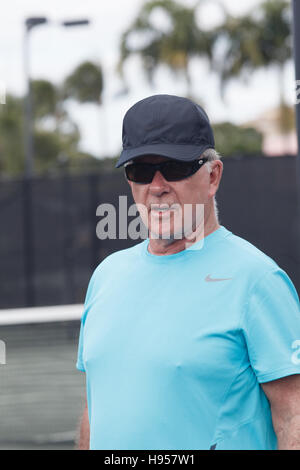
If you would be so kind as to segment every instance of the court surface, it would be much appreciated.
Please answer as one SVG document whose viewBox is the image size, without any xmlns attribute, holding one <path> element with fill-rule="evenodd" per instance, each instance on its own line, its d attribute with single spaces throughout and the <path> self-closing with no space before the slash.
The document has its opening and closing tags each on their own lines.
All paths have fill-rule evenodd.
<svg viewBox="0 0 300 470">
<path fill-rule="evenodd" d="M 0 339 L 5 345 L 5 364 L 0 363 L 0 449 L 74 449 L 79 420 L 84 407 L 85 385 L 85 376 L 75 368 L 80 321 L 83 306 L 78 304 L 53 307 L 38 307 L 27 309 L 16 309 L 0 310 Z"/>
</svg>

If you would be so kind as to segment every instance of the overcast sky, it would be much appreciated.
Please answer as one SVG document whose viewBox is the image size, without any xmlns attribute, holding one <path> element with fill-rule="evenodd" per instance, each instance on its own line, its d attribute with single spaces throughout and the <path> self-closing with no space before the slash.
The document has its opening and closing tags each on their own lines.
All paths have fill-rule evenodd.
<svg viewBox="0 0 300 470">
<path fill-rule="evenodd" d="M 186 87 L 184 82 L 176 79 L 163 68 L 156 76 L 154 89 L 149 87 L 137 59 L 130 60 L 125 69 L 126 78 L 131 92 L 125 97 L 115 98 L 116 93 L 121 89 L 122 84 L 116 74 L 115 68 L 118 57 L 118 48 L 121 34 L 132 22 L 144 0 L 111 0 L 106 2 L 97 0 L 8 0 L 2 8 L 0 19 L 0 80 L 6 83 L 7 92 L 22 94 L 25 88 L 23 65 L 23 52 L 24 18 L 31 16 L 45 16 L 52 22 L 48 25 L 38 27 L 32 31 L 30 49 L 32 79 L 45 78 L 57 84 L 83 60 L 92 60 L 101 64 L 104 70 L 105 88 L 102 111 L 91 105 L 70 105 L 70 112 L 80 126 L 82 135 L 81 147 L 99 156 L 116 154 L 121 148 L 121 131 L 123 115 L 130 106 L 140 99 L 155 93 L 185 94 Z M 230 120 L 237 123 L 246 122 L 259 116 L 262 112 L 275 106 L 278 101 L 278 80 L 274 71 L 261 71 L 251 77 L 247 85 L 233 81 L 228 88 L 226 103 L 221 102 L 218 77 L 212 74 L 205 63 L 197 60 L 192 64 L 193 92 L 204 105 L 212 121 Z M 221 13 L 212 0 L 203 0 L 201 19 L 205 27 L 213 26 L 221 17 Z M 230 12 L 237 15 L 255 7 L 261 0 L 220 0 Z M 287 68 L 285 78 L 286 96 L 292 105 L 295 95 L 294 69 L 292 64 Z M 86 18 L 91 20 L 91 26 L 67 29 L 57 26 L 60 20 Z M 185 4 L 195 5 L 195 0 L 185 0 Z"/>
</svg>

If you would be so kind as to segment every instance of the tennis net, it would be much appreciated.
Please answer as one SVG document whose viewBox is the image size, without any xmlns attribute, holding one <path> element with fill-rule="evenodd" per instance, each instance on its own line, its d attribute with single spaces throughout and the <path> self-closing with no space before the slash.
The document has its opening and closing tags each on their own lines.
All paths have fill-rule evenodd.
<svg viewBox="0 0 300 470">
<path fill-rule="evenodd" d="M 85 384 L 85 376 L 75 368 L 80 324 L 80 318 L 83 311 L 83 304 L 57 306 L 0 310 L 0 338 L 2 346 L 2 362 L 0 359 L 0 448 L 39 448 L 48 446 L 70 448 L 74 447 L 78 424 L 84 406 Z M 3 356 L 5 348 L 5 361 Z"/>
</svg>

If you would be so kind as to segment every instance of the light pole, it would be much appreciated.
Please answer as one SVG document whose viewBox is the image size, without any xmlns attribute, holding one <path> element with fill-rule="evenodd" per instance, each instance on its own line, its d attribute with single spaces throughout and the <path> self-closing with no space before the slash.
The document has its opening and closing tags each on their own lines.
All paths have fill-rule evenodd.
<svg viewBox="0 0 300 470">
<path fill-rule="evenodd" d="M 300 33 L 299 26 L 300 14 L 300 4 L 299 0 L 293 0 L 293 35 L 294 53 L 295 69 L 295 73 L 296 83 L 298 84 L 300 80 Z M 296 102 L 296 117 L 297 125 L 298 147 L 298 161 L 300 158 L 300 103 L 298 103 L 300 97 L 299 96 Z"/>
<path fill-rule="evenodd" d="M 29 45 L 30 33 L 34 27 L 48 23 L 48 19 L 44 17 L 32 17 L 25 20 L 24 57 L 24 67 L 27 91 L 26 89 L 24 116 L 25 150 L 25 176 L 23 184 L 23 195 L 22 199 L 23 205 L 23 223 L 24 263 L 25 292 L 26 306 L 30 307 L 36 305 L 35 284 L 34 280 L 35 274 L 35 246 L 33 224 L 33 208 L 32 185 L 33 187 L 32 177 L 34 173 L 34 150 L 33 127 L 33 116 L 32 95 L 30 75 L 30 49 Z M 59 24 L 65 27 L 81 26 L 89 24 L 89 20 L 77 20 L 75 21 L 66 21 Z"/>
<path fill-rule="evenodd" d="M 30 75 L 30 33 L 33 28 L 37 26 L 50 23 L 46 17 L 30 17 L 25 20 L 24 52 L 24 69 L 26 84 L 26 90 L 24 116 L 25 151 L 25 178 L 31 178 L 34 173 L 34 149 L 33 126 L 33 118 L 32 95 Z M 69 20 L 61 22 L 60 25 L 64 27 L 72 27 L 89 25 L 90 21 L 86 19 L 81 19 L 79 20 Z"/>
<path fill-rule="evenodd" d="M 296 89 L 298 89 L 300 84 L 300 31 L 298 26 L 300 18 L 300 4 L 299 0 L 293 0 L 293 35 L 294 57 L 295 69 Z M 297 235 L 296 241 L 300 235 L 300 102 L 298 92 L 296 98 L 295 110 L 296 118 L 297 135 L 298 149 L 298 153 L 296 163 L 296 180 L 297 188 L 296 188 L 298 200 L 296 225 Z M 297 243 L 298 267 L 298 271 L 300 264 L 300 245 Z"/>
<path fill-rule="evenodd" d="M 32 18 L 27 18 L 25 21 L 24 51 L 24 69 L 26 84 L 25 107 L 24 131 L 25 137 L 25 177 L 31 177 L 33 173 L 33 127 L 32 104 L 32 96 L 30 76 L 30 64 L 29 41 L 30 31 L 35 27 L 39 25 L 46 24 L 48 20 L 44 17 L 36 17 Z"/>
</svg>

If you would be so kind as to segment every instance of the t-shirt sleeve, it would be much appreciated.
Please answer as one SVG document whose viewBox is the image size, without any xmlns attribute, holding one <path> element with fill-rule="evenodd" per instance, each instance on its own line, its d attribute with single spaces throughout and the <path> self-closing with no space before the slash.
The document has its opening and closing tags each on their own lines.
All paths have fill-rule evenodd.
<svg viewBox="0 0 300 470">
<path fill-rule="evenodd" d="M 77 369 L 81 371 L 85 372 L 85 367 L 83 361 L 83 330 L 84 324 L 83 326 L 83 322 L 81 319 L 80 331 L 79 335 L 78 350 L 76 366 Z"/>
<path fill-rule="evenodd" d="M 295 346 L 300 345 L 300 318 L 299 299 L 295 288 L 290 278 L 283 270 L 278 267 L 262 276 L 251 289 L 242 322 L 242 327 L 248 350 L 250 362 L 259 382 L 263 383 L 289 375 L 300 373 L 300 360 L 297 360 Z"/>
<path fill-rule="evenodd" d="M 84 325 L 89 308 L 92 296 L 93 288 L 95 280 L 97 269 L 96 269 L 93 274 L 89 282 L 86 294 L 84 305 L 83 314 L 81 318 L 80 330 L 79 335 L 78 348 L 77 357 L 76 368 L 81 371 L 85 372 L 84 359 L 83 361 L 84 339 Z"/>
</svg>

